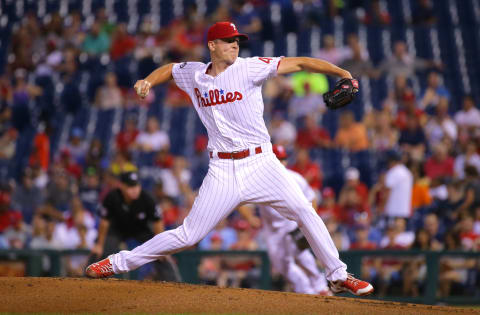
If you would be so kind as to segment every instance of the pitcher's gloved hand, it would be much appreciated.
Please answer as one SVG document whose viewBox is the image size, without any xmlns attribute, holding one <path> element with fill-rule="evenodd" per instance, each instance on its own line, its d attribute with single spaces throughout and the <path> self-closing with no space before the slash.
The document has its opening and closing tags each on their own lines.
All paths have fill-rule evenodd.
<svg viewBox="0 0 480 315">
<path fill-rule="evenodd" d="M 324 101 L 328 109 L 337 109 L 345 106 L 352 102 L 356 93 L 358 92 L 359 86 L 358 81 L 355 79 L 343 78 L 336 83 L 334 89 L 331 91 L 329 91 L 323 95 Z"/>
</svg>

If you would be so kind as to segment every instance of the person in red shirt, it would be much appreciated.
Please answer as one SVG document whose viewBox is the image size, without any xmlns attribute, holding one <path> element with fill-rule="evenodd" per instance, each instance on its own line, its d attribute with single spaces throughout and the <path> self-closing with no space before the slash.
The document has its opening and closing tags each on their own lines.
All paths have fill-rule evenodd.
<svg viewBox="0 0 480 315">
<path fill-rule="evenodd" d="M 110 49 L 110 53 L 112 60 L 116 61 L 124 56 L 130 52 L 135 48 L 136 42 L 134 37 L 128 34 L 127 27 L 125 23 L 120 23 L 116 28 L 115 32 L 113 36 L 112 44 Z"/>
<path fill-rule="evenodd" d="M 64 168 L 67 173 L 73 176 L 77 179 L 81 179 L 80 178 L 82 174 L 82 169 L 79 164 L 76 163 L 72 157 L 71 153 L 66 149 L 62 150 L 62 151 L 60 155 L 59 164 Z"/>
<path fill-rule="evenodd" d="M 122 131 L 117 134 L 116 141 L 117 149 L 124 152 L 130 151 L 139 133 L 139 131 L 136 126 L 136 122 L 134 118 L 130 117 L 126 119 L 125 123 L 125 127 Z"/>
<path fill-rule="evenodd" d="M 332 217 L 336 220 L 340 220 L 340 208 L 335 199 L 335 194 L 334 190 L 330 187 L 325 187 L 322 192 L 322 200 L 317 210 L 318 215 L 324 220 L 326 220 Z"/>
<path fill-rule="evenodd" d="M 355 242 L 352 243 L 350 249 L 365 250 L 373 250 L 377 249 L 377 244 L 369 240 L 368 238 L 370 230 L 369 226 L 364 224 L 365 225 L 359 225 L 356 227 L 355 236 Z"/>
<path fill-rule="evenodd" d="M 304 127 L 298 131 L 296 141 L 296 147 L 304 149 L 311 149 L 316 147 L 323 148 L 327 148 L 331 147 L 331 140 L 330 135 L 327 130 L 320 126 L 318 126 L 315 120 L 315 117 L 311 115 L 304 116 Z"/>
<path fill-rule="evenodd" d="M 452 177 L 454 173 L 454 161 L 453 157 L 449 156 L 446 146 L 440 143 L 433 148 L 433 154 L 426 162 L 424 168 L 426 176 L 432 179 L 447 177 Z"/>
<path fill-rule="evenodd" d="M 296 163 L 290 168 L 294 171 L 302 175 L 307 181 L 312 188 L 318 191 L 322 188 L 322 174 L 320 169 L 318 165 L 312 161 L 310 159 L 308 151 L 304 149 L 301 149 L 297 152 Z"/>
<path fill-rule="evenodd" d="M 418 121 L 420 125 L 424 125 L 426 119 L 426 115 L 424 111 L 416 107 L 416 101 L 414 91 L 408 90 L 402 97 L 402 105 L 398 111 L 396 117 L 395 124 L 400 131 L 403 131 L 407 129 L 407 122 L 411 116 L 417 117 Z"/>
<path fill-rule="evenodd" d="M 10 192 L 4 188 L 0 192 L 0 233 L 2 233 L 10 227 L 15 226 L 17 222 L 22 221 L 22 215 L 19 211 L 15 211 L 10 209 Z"/>
<path fill-rule="evenodd" d="M 367 186 L 364 183 L 360 182 L 360 174 L 357 168 L 351 167 L 346 170 L 345 174 L 345 178 L 346 182 L 341 191 L 339 197 L 339 202 L 338 202 L 340 206 L 344 206 L 346 194 L 345 193 L 349 188 L 353 188 L 356 192 L 360 200 L 359 200 L 363 207 L 366 208 L 368 207 L 368 194 L 369 194 Z"/>
<path fill-rule="evenodd" d="M 47 171 L 49 166 L 50 148 L 49 132 L 49 128 L 47 128 L 42 124 L 38 127 L 38 131 L 34 138 L 33 143 L 33 149 L 29 161 L 29 165 L 31 166 L 39 164 L 44 171 Z"/>
</svg>

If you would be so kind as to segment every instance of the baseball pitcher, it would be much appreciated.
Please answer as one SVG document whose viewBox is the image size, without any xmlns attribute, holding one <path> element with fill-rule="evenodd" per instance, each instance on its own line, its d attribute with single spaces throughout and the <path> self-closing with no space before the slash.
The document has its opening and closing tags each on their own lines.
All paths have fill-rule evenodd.
<svg viewBox="0 0 480 315">
<path fill-rule="evenodd" d="M 333 293 L 348 291 L 356 295 L 366 295 L 373 292 L 373 286 L 367 282 L 359 280 L 347 273 L 347 267 L 339 258 L 339 254 L 324 224 L 302 192 L 299 186 L 273 153 L 269 135 L 263 117 L 262 85 L 268 79 L 279 74 L 286 74 L 304 70 L 332 75 L 347 79 L 354 85 L 359 86 L 349 72 L 325 61 L 306 57 L 263 57 L 239 58 L 239 41 L 249 40 L 247 35 L 239 33 L 235 25 L 229 22 L 218 22 L 209 28 L 207 35 L 207 44 L 212 61 L 207 64 L 196 62 L 171 63 L 160 67 L 144 79 L 137 81 L 134 87 L 139 96 L 145 97 L 153 86 L 164 83 L 171 79 L 189 95 L 200 118 L 207 130 L 209 139 L 208 146 L 210 158 L 209 169 L 190 212 L 181 226 L 173 230 L 162 232 L 143 244 L 130 251 L 121 251 L 87 267 L 86 275 L 95 279 L 131 271 L 162 256 L 174 253 L 194 245 L 237 207 L 246 203 L 269 205 L 285 217 L 296 222 L 308 241 L 315 255 L 325 267 L 327 280 Z M 335 94 L 343 92 L 341 85 Z"/>
</svg>

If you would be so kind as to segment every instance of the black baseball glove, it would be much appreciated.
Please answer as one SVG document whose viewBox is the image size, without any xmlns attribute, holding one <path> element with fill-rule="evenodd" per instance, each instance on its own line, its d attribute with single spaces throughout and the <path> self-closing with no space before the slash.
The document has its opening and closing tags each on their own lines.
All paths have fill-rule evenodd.
<svg viewBox="0 0 480 315">
<path fill-rule="evenodd" d="M 328 109 L 337 109 L 345 106 L 352 102 L 356 92 L 357 94 L 359 86 L 357 80 L 353 79 L 343 78 L 337 82 L 333 90 L 328 92 L 323 95 L 324 101 Z"/>
</svg>

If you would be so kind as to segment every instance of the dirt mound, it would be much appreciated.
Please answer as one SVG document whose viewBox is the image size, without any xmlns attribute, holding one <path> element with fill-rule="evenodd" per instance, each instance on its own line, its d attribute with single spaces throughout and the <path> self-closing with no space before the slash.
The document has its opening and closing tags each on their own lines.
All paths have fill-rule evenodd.
<svg viewBox="0 0 480 315">
<path fill-rule="evenodd" d="M 92 280 L 76 278 L 0 278 L 0 312 L 14 312 L 25 313 L 29 312 L 82 313 L 117 313 L 130 314 L 134 313 L 187 314 L 276 314 L 382 314 L 480 314 L 477 310 L 448 307 L 429 306 L 334 297 L 321 297 L 290 293 L 245 289 L 223 289 L 218 287 L 156 282 L 117 280 Z"/>
</svg>

